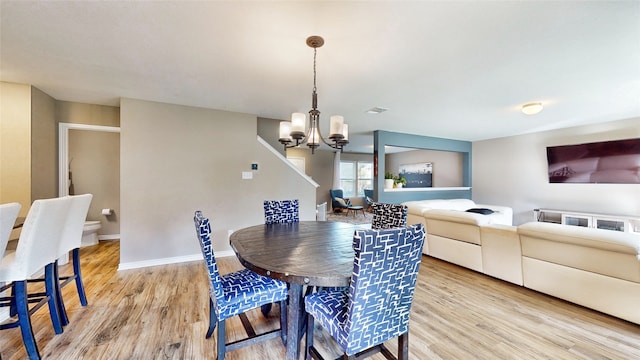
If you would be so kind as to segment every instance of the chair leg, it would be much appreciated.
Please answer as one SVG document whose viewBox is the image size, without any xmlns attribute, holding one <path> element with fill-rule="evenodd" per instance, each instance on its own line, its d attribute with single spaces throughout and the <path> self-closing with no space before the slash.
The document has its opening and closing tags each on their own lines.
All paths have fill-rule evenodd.
<svg viewBox="0 0 640 360">
<path fill-rule="evenodd" d="M 80 302 L 82 306 L 87 306 L 88 303 L 87 300 L 81 273 L 79 247 L 72 250 L 73 263 L 73 267 L 76 285 Z"/>
<path fill-rule="evenodd" d="M 312 359 L 311 355 L 310 350 L 313 346 L 313 341 L 314 323 L 314 319 L 312 315 L 307 315 L 307 327 L 305 341 L 305 358 L 306 360 L 310 360 Z"/>
<path fill-rule="evenodd" d="M 264 317 L 267 317 L 272 308 L 272 304 L 270 302 L 269 304 L 265 304 L 261 306 L 261 311 Z"/>
<path fill-rule="evenodd" d="M 406 333 L 402 334 L 398 337 L 398 360 L 408 360 L 409 358 L 408 354 L 409 342 L 409 332 L 407 331 Z"/>
<path fill-rule="evenodd" d="M 39 353 L 32 328 L 30 319 L 29 310 L 27 290 L 27 280 L 14 282 L 14 293 L 16 301 L 16 311 L 18 316 L 18 320 L 22 336 L 23 342 L 25 346 L 27 354 L 30 360 L 40 359 Z"/>
<path fill-rule="evenodd" d="M 209 313 L 210 315 L 209 324 L 209 328 L 206 335 L 206 339 L 209 339 L 212 335 L 215 329 L 217 322 L 217 317 L 214 310 L 213 305 L 214 307 L 212 300 L 210 299 Z"/>
<path fill-rule="evenodd" d="M 62 325 L 65 326 L 69 323 L 68 317 L 66 311 L 62 294 L 62 290 L 60 286 L 59 270 L 58 265 L 58 261 L 56 260 L 53 267 L 55 282 L 55 294 L 57 301 L 58 311 Z"/>
<path fill-rule="evenodd" d="M 280 319 L 281 337 L 283 344 L 286 348 L 287 336 L 287 319 L 286 312 L 287 314 L 286 304 L 286 300 L 284 300 L 279 302 L 280 308 Z"/>
<path fill-rule="evenodd" d="M 50 263 L 45 266 L 45 281 L 46 295 L 48 298 L 48 303 L 49 311 L 55 333 L 59 334 L 63 333 L 62 322 L 60 318 L 58 300 L 57 302 L 58 296 L 56 289 L 59 286 L 55 283 L 59 283 L 55 274 L 55 263 Z"/>
<path fill-rule="evenodd" d="M 226 332 L 225 320 L 222 320 L 218 322 L 218 327 L 217 350 L 217 360 L 223 360 L 225 359 L 226 347 L 226 341 L 225 330 Z"/>
</svg>

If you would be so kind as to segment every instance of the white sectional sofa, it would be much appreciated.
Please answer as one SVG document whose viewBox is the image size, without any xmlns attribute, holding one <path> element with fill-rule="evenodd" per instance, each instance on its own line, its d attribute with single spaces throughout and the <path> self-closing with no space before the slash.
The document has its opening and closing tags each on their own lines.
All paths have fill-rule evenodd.
<svg viewBox="0 0 640 360">
<path fill-rule="evenodd" d="M 425 208 L 419 209 L 406 203 L 409 207 L 408 224 L 424 223 L 427 235 L 423 252 L 428 255 L 516 284 L 572 302 L 636 323 L 640 325 L 640 235 L 615 231 L 540 222 L 533 222 L 512 227 L 510 219 L 506 225 L 503 218 L 465 212 L 463 208 L 472 204 L 465 199 L 439 200 L 442 206 L 449 204 L 449 209 Z M 494 208 L 505 214 L 511 214 L 511 208 L 473 204 L 475 207 Z M 428 199 L 431 205 L 439 203 Z"/>
<path fill-rule="evenodd" d="M 539 222 L 533 222 L 520 225 L 518 231 L 522 246 L 522 270 L 525 287 L 541 292 L 636 323 L 640 325 L 640 236 L 623 232 Z"/>
<path fill-rule="evenodd" d="M 464 212 L 470 209 L 490 209 L 495 213 L 484 216 L 489 219 L 489 223 L 497 224 L 512 225 L 513 212 L 512 208 L 504 206 L 476 204 L 475 202 L 469 199 L 432 199 L 430 200 L 425 200 L 409 201 L 401 203 L 408 206 L 408 223 L 414 224 L 419 223 L 425 224 L 423 217 L 424 211 L 436 209 L 447 210 L 452 210 Z"/>
<path fill-rule="evenodd" d="M 423 253 L 462 266 L 508 281 L 522 285 L 519 242 L 517 235 L 511 225 L 513 212 L 510 207 L 502 206 L 477 204 L 473 201 L 468 199 L 439 199 L 403 202 L 408 206 L 407 224 L 423 223 L 427 231 Z M 490 240 L 482 241 L 481 231 L 484 227 L 486 231 L 496 235 Z M 485 215 L 466 211 L 470 209 L 490 209 L 494 213 Z M 502 259 L 507 255 L 516 260 L 493 260 Z"/>
</svg>

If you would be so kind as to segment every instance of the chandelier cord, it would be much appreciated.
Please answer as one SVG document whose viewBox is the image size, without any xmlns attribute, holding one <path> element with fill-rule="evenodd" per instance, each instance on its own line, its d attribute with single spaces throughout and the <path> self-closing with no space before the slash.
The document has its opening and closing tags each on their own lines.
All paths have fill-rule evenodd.
<svg viewBox="0 0 640 360">
<path fill-rule="evenodd" d="M 317 90 L 316 85 L 316 60 L 317 48 L 314 48 L 314 54 L 313 71 L 314 75 L 313 80 L 313 91 L 315 94 Z"/>
</svg>

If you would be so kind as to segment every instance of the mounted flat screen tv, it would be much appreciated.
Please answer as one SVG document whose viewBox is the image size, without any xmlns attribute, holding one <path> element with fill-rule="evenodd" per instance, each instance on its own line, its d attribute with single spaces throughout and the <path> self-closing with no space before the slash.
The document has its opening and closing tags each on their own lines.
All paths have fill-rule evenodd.
<svg viewBox="0 0 640 360">
<path fill-rule="evenodd" d="M 607 183 L 630 184 L 640 184 L 640 138 L 580 144 L 547 147 L 548 175 L 550 183 Z"/>
</svg>

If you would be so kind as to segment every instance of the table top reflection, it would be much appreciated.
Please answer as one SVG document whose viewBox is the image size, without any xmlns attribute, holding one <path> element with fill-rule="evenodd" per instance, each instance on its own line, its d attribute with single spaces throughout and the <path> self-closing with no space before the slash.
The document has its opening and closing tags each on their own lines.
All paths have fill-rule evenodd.
<svg viewBox="0 0 640 360">
<path fill-rule="evenodd" d="M 235 232 L 229 237 L 231 245 L 241 263 L 246 267 L 257 273 L 294 284 L 320 286 L 348 286 L 351 273 L 353 269 L 354 252 L 352 246 L 353 236 L 356 229 L 366 229 L 371 225 L 355 225 L 338 222 L 326 222 L 306 221 L 290 224 L 274 224 L 268 225 L 262 224 L 242 229 Z"/>
</svg>

